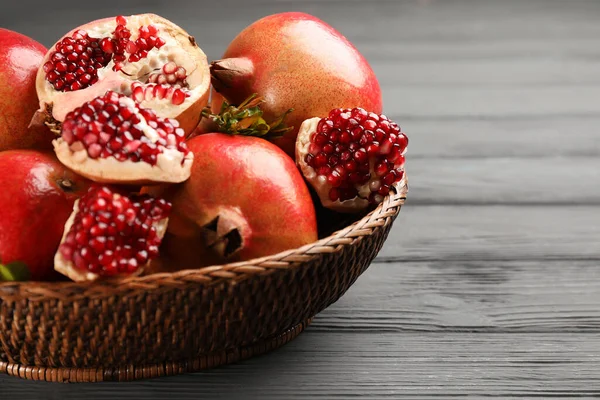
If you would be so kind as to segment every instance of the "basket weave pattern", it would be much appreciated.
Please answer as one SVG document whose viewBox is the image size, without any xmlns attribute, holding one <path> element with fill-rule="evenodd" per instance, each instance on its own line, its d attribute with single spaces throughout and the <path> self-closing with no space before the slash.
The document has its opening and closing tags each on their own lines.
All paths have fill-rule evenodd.
<svg viewBox="0 0 600 400">
<path fill-rule="evenodd" d="M 39 283 L 0 283 L 0 371 L 30 379 L 57 381 L 97 381 L 138 379 L 192 371 L 232 362 L 276 348 L 297 336 L 315 315 L 340 298 L 369 265 L 381 248 L 405 199 L 405 187 L 397 193 L 391 193 L 375 210 L 358 221 L 326 238 L 301 248 L 246 262 L 90 284 L 69 282 Z"/>
</svg>

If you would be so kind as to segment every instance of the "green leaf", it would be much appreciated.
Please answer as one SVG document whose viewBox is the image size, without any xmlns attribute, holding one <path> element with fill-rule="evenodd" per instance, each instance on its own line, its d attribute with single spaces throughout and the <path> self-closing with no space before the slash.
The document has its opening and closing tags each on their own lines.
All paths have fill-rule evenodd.
<svg viewBox="0 0 600 400">
<path fill-rule="evenodd" d="M 16 261 L 6 264 L 0 264 L 0 281 L 26 281 L 30 279 L 30 273 L 29 269 L 25 263 Z"/>
</svg>

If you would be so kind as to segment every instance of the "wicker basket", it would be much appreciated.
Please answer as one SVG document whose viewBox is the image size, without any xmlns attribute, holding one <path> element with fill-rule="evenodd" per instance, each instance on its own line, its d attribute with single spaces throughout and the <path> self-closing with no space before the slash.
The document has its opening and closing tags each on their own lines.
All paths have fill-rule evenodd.
<svg viewBox="0 0 600 400">
<path fill-rule="evenodd" d="M 65 382 L 125 381 L 190 372 L 234 362 L 275 349 L 297 336 L 310 322 L 312 317 L 340 298 L 369 265 L 381 248 L 404 201 L 407 188 L 405 184 L 396 192 L 392 192 L 375 210 L 351 225 L 308 246 L 252 261 L 178 272 L 157 274 L 111 282 L 89 284 L 68 282 L 40 283 L 0 283 L 0 372 L 28 379 Z"/>
</svg>

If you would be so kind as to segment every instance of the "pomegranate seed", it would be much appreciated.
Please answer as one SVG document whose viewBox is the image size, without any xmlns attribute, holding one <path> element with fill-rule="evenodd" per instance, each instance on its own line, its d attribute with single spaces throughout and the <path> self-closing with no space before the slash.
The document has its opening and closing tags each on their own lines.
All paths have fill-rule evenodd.
<svg viewBox="0 0 600 400">
<path fill-rule="evenodd" d="M 404 171 L 400 169 L 399 169 L 397 170 L 396 171 L 396 182 L 401 181 L 404 176 Z"/>
<path fill-rule="evenodd" d="M 305 161 L 309 166 L 314 167 L 314 156 L 311 154 L 306 154 L 305 159 Z"/>
<path fill-rule="evenodd" d="M 163 66 L 163 72 L 166 74 L 174 74 L 176 71 L 178 67 L 176 63 L 172 61 L 169 62 Z"/>
<path fill-rule="evenodd" d="M 355 161 L 353 161 L 351 160 L 345 164 L 345 169 L 350 172 L 355 172 L 358 170 L 358 166 Z"/>
<path fill-rule="evenodd" d="M 378 195 L 379 194 L 382 196 L 387 196 L 385 195 L 389 194 L 389 187 L 387 186 L 381 186 L 378 191 Z"/>
<path fill-rule="evenodd" d="M 328 143 L 324 145 L 322 151 L 327 154 L 330 154 L 334 152 L 334 146 L 332 144 Z"/>
<path fill-rule="evenodd" d="M 176 89 L 173 93 L 171 100 L 173 105 L 180 105 L 184 102 L 186 97 L 187 97 L 185 92 L 184 91 L 180 89 Z"/>
<path fill-rule="evenodd" d="M 329 140 L 333 143 L 335 143 L 339 141 L 339 139 L 341 132 L 339 129 L 335 129 L 331 131 L 329 135 Z"/>
<path fill-rule="evenodd" d="M 386 163 L 378 163 L 375 167 L 375 173 L 379 176 L 383 176 L 388 173 L 389 169 Z"/>
<path fill-rule="evenodd" d="M 380 154 L 388 154 L 392 149 L 394 143 L 388 138 L 387 138 L 381 143 L 380 150 Z"/>
<path fill-rule="evenodd" d="M 353 155 L 355 160 L 359 163 L 361 163 L 361 164 L 366 162 L 368 158 L 367 152 L 363 149 L 358 149 Z"/>
<path fill-rule="evenodd" d="M 345 131 L 341 133 L 339 140 L 340 143 L 346 144 L 350 143 L 350 142 L 352 139 L 351 135 L 347 132 Z"/>
<path fill-rule="evenodd" d="M 117 26 L 118 25 L 125 26 L 127 22 L 125 17 L 121 15 L 120 15 L 116 17 Z"/>
<path fill-rule="evenodd" d="M 141 26 L 139 30 L 139 34 L 140 38 L 144 38 L 144 39 L 149 37 L 150 35 L 150 31 L 148 27 L 145 26 Z"/>
<path fill-rule="evenodd" d="M 327 158 L 326 154 L 322 152 L 315 156 L 314 161 L 316 167 L 325 166 L 327 163 Z"/>
<path fill-rule="evenodd" d="M 318 133 L 315 135 L 314 142 L 314 143 L 320 147 L 321 147 L 327 143 L 328 142 L 328 138 L 326 134 L 324 133 Z"/>
<path fill-rule="evenodd" d="M 392 172 L 387 173 L 382 179 L 382 180 L 384 184 L 389 186 L 389 185 L 393 184 L 396 178 L 396 175 L 393 170 Z"/>
<path fill-rule="evenodd" d="M 374 121 L 370 119 L 366 121 L 365 121 L 363 125 L 365 129 L 365 130 L 369 130 L 373 131 L 377 127 L 377 123 Z"/>
</svg>

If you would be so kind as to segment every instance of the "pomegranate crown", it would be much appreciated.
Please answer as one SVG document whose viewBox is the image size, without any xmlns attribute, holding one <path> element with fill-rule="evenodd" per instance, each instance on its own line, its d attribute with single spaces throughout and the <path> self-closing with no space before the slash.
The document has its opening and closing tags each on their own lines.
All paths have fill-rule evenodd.
<svg viewBox="0 0 600 400">
<path fill-rule="evenodd" d="M 262 116 L 263 112 L 259 106 L 265 101 L 255 93 L 249 97 L 238 106 L 230 104 L 227 100 L 223 101 L 221 108 L 218 114 L 212 114 L 210 107 L 205 107 L 202 113 L 203 118 L 209 118 L 213 123 L 218 132 L 236 135 L 252 136 L 261 137 L 265 139 L 275 139 L 281 137 L 295 128 L 285 126 L 284 120 L 294 109 L 290 109 L 268 124 Z"/>
</svg>

